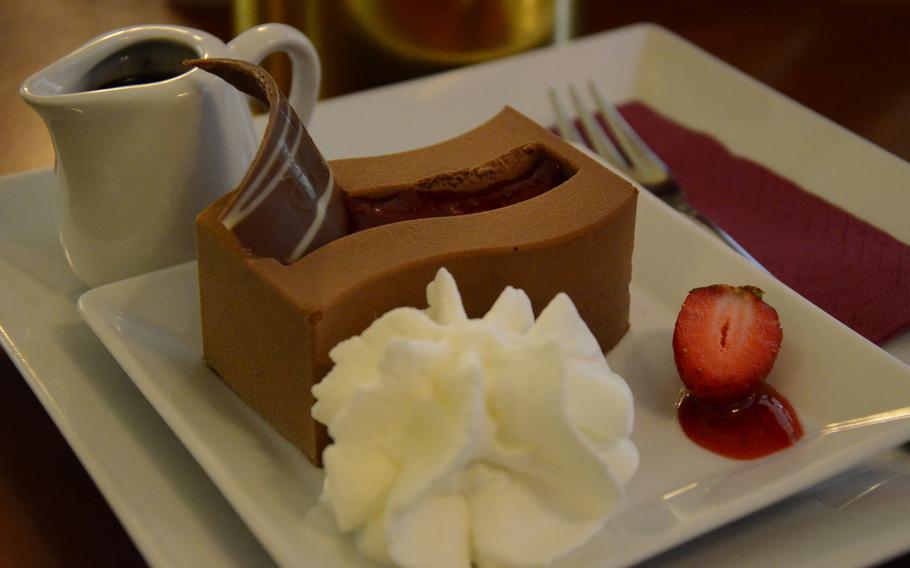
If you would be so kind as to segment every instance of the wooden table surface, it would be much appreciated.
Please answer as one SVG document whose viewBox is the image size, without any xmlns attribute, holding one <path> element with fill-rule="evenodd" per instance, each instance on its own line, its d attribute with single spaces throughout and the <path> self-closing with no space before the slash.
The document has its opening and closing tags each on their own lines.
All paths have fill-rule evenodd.
<svg viewBox="0 0 910 568">
<path fill-rule="evenodd" d="M 665 26 L 767 84 L 904 159 L 910 161 L 910 40 L 910 2 L 903 0 L 862 0 L 742 3 L 714 0 L 615 2 L 578 0 L 581 33 L 592 33 L 639 21 L 652 21 Z M 0 353 L 0 566 L 140 566 L 143 560 L 94 485 L 9 359 Z M 43 123 L 18 97 L 18 86 L 26 77 L 100 33 L 118 27 L 141 23 L 179 23 L 205 29 L 227 40 L 232 34 L 230 2 L 194 0 L 45 0 L 38 2 L 0 1 L 0 34 L 6 54 L 0 61 L 0 175 L 53 166 L 53 150 Z"/>
</svg>

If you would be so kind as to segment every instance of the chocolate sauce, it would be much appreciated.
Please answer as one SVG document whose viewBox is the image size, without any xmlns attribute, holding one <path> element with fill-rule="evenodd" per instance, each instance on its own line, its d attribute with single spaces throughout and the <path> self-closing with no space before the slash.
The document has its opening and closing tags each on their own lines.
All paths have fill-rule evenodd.
<svg viewBox="0 0 910 568">
<path fill-rule="evenodd" d="M 177 76 L 182 73 L 160 72 L 150 72 L 141 74 L 122 77 L 107 82 L 97 86 L 93 90 L 100 90 L 128 86 L 152 83 L 169 79 Z"/>
<path fill-rule="evenodd" d="M 142 41 L 128 45 L 112 53 L 96 64 L 86 72 L 83 83 L 79 85 L 78 90 L 91 91 L 154 83 L 178 76 L 186 72 L 187 68 L 183 66 L 183 61 L 199 56 L 193 48 L 178 42 L 157 39 Z"/>
<path fill-rule="evenodd" d="M 791 446 L 803 436 L 803 430 L 795 411 L 790 403 L 772 387 L 763 385 L 755 395 L 744 404 L 734 405 L 717 404 L 685 394 L 678 407 L 678 417 L 684 432 L 695 443 L 713 452 L 726 457 L 743 460 L 759 458 Z"/>
<path fill-rule="evenodd" d="M 497 182 L 475 191 L 436 190 L 432 191 L 414 189 L 400 191 L 391 195 L 378 198 L 344 196 L 351 232 L 402 221 L 422 218 L 463 215 L 496 209 L 518 203 L 542 194 L 564 182 L 567 177 L 561 165 L 553 158 L 543 156 L 527 173 Z"/>
</svg>

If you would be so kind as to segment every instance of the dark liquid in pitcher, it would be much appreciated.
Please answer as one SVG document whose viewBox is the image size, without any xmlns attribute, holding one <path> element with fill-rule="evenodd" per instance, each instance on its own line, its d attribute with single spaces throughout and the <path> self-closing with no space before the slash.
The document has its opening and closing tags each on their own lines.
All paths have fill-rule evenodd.
<svg viewBox="0 0 910 568">
<path fill-rule="evenodd" d="M 128 86 L 152 83 L 169 79 L 178 75 L 180 73 L 164 72 L 152 72 L 128 76 L 112 80 L 97 86 L 94 90 L 100 90 Z"/>
<path fill-rule="evenodd" d="M 183 64 L 184 60 L 198 57 L 197 52 L 189 46 L 167 40 L 156 39 L 143 41 L 125 47 L 107 56 L 90 69 L 77 89 L 90 91 L 153 83 L 175 77 L 189 71 Z"/>
</svg>

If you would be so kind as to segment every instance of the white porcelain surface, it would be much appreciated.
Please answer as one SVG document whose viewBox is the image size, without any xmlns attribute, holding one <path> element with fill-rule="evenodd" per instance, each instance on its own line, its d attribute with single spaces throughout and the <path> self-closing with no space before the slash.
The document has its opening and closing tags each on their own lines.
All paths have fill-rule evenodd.
<svg viewBox="0 0 910 568">
<path fill-rule="evenodd" d="M 617 513 L 600 536 L 557 566 L 623 565 L 638 561 L 828 478 L 910 437 L 910 420 L 805 441 L 788 450 L 761 460 L 743 462 L 721 458 L 689 442 L 678 426 L 675 411 L 680 385 L 673 361 L 671 337 L 678 308 L 690 288 L 717 282 L 749 283 L 760 286 L 780 313 L 787 340 L 769 381 L 795 405 L 808 435 L 827 424 L 910 405 L 910 369 L 844 327 L 757 268 L 743 260 L 703 230 L 646 193 L 639 200 L 632 292 L 631 331 L 608 356 L 612 368 L 626 379 L 635 397 L 635 429 L 631 438 L 641 453 L 641 464 Z M 86 321 L 205 470 L 280 565 L 315 567 L 362 565 L 351 540 L 334 534 L 317 506 L 322 474 L 240 400 L 203 362 L 195 263 L 191 263 L 94 289 L 81 297 L 79 305 Z M 858 377 L 875 377 L 875 389 Z"/>
<path fill-rule="evenodd" d="M 558 48 L 321 103 L 310 128 L 328 158 L 406 149 L 453 135 L 486 118 L 507 102 L 543 122 L 552 122 L 544 93 L 547 84 L 593 77 L 616 100 L 639 98 L 684 124 L 710 132 L 734 150 L 755 159 L 910 242 L 910 229 L 901 217 L 910 206 L 910 166 L 721 63 L 673 35 L 651 26 L 635 26 Z M 160 566 L 259 565 L 264 557 L 232 510 L 118 366 L 76 316 L 74 301 L 81 290 L 56 245 L 52 177 L 49 171 L 0 179 L 0 280 L 7 283 L 0 297 L 0 339 L 150 562 Z M 871 564 L 910 549 L 910 511 L 904 504 L 910 496 L 910 452 L 900 449 L 881 453 L 851 472 L 654 558 L 654 566 L 802 565 L 819 566 Z M 886 345 L 889 352 L 910 363 L 910 333 Z M 874 384 L 876 378 L 863 370 L 861 381 Z M 874 191 L 855 192 L 856 187 L 874 187 Z"/>
<path fill-rule="evenodd" d="M 50 170 L 0 178 L 0 342 L 97 485 L 148 562 L 156 566 L 181 567 L 270 565 L 270 558 L 186 450 L 81 319 L 74 303 L 84 289 L 72 272 L 59 247 L 54 201 L 54 179 Z"/>
<path fill-rule="evenodd" d="M 73 271 L 84 283 L 93 286 L 189 260 L 195 256 L 193 221 L 201 208 L 238 185 L 253 157 L 258 143 L 246 97 L 220 79 L 197 68 L 163 81 L 93 91 L 92 78 L 101 62 L 129 46 L 145 42 L 165 41 L 182 46 L 200 58 L 229 57 L 257 62 L 273 50 L 287 50 L 294 65 L 294 82 L 291 97 L 304 120 L 310 115 L 319 89 L 319 60 L 309 40 L 293 28 L 279 24 L 269 24 L 247 31 L 227 45 L 208 33 L 177 26 L 151 25 L 120 29 L 98 37 L 26 80 L 21 87 L 22 98 L 38 112 L 48 126 L 55 146 L 61 215 L 60 237 Z"/>
</svg>

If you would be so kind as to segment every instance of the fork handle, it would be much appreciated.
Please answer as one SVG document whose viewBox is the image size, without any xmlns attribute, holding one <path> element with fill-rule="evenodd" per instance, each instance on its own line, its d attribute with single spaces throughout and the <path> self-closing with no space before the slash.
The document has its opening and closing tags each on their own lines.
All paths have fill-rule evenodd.
<svg viewBox="0 0 910 568">
<path fill-rule="evenodd" d="M 730 247 L 747 260 L 756 266 L 767 272 L 769 271 L 760 263 L 728 233 L 701 215 L 699 213 L 695 218 L 713 232 Z"/>
<path fill-rule="evenodd" d="M 717 226 L 693 207 L 687 203 L 685 207 L 676 207 L 676 210 L 694 219 L 703 225 L 703 226 L 716 235 L 731 248 L 737 252 L 741 256 L 756 266 L 767 272 L 769 271 L 759 262 L 740 244 L 726 231 Z"/>
<path fill-rule="evenodd" d="M 753 264 L 767 272 L 769 271 L 760 263 L 728 233 L 708 219 L 697 210 L 683 197 L 681 193 L 677 193 L 678 199 L 673 199 L 674 195 L 663 199 L 663 200 L 676 210 L 695 220 L 720 238 L 724 242 L 740 255 Z"/>
</svg>

